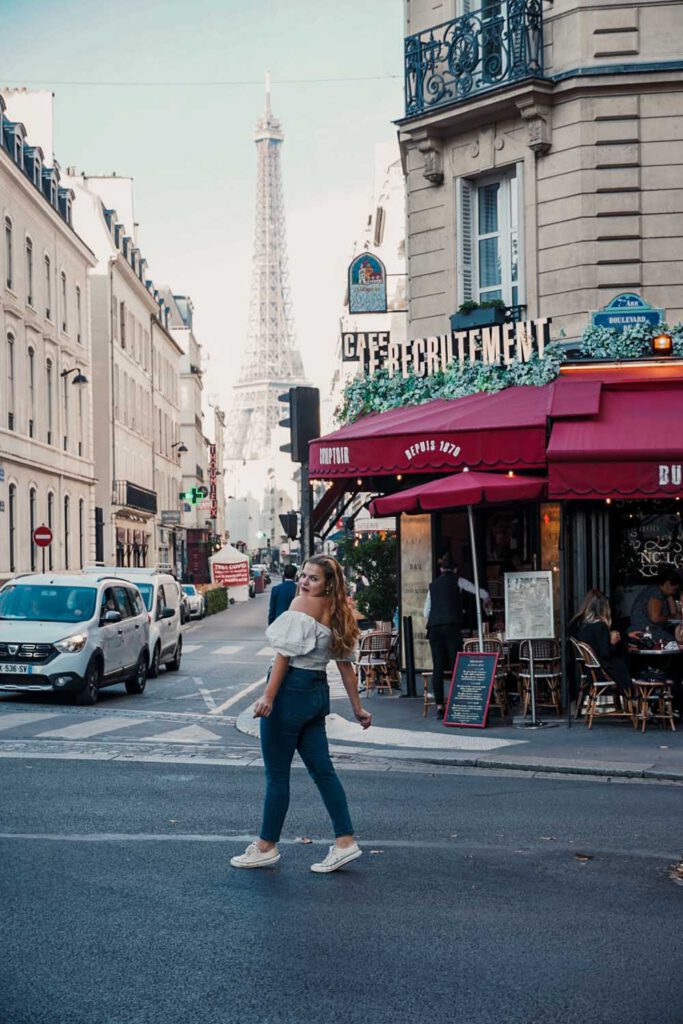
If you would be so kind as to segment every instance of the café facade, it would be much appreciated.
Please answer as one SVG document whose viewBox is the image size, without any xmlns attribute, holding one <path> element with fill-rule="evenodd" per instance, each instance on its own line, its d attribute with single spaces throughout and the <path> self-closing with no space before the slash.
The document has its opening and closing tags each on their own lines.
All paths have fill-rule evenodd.
<svg viewBox="0 0 683 1024">
<path fill-rule="evenodd" d="M 428 503 L 429 512 L 415 510 L 420 486 L 451 475 L 473 472 L 543 480 L 539 498 L 501 503 L 481 502 L 474 508 L 479 581 L 492 596 L 493 610 L 487 625 L 493 630 L 505 630 L 503 588 L 505 573 L 544 570 L 552 572 L 555 633 L 561 638 L 588 588 L 598 586 L 610 596 L 615 617 L 626 618 L 637 588 L 651 581 L 663 563 L 683 570 L 683 528 L 680 520 L 683 491 L 683 358 L 651 355 L 636 359 L 566 359 L 552 382 L 539 386 L 511 386 L 493 393 L 479 393 L 396 408 L 360 418 L 310 444 L 310 477 L 327 482 L 327 489 L 314 514 L 318 531 L 350 495 L 393 496 L 399 551 L 399 617 L 412 616 L 416 667 L 428 669 L 431 665 L 423 615 L 424 600 L 440 556 L 449 550 L 464 577 L 474 578 L 466 508 Z M 451 353 L 451 359 L 467 359 L 469 339 L 462 346 L 454 336 L 417 345 L 418 353 Z M 526 340 L 525 325 L 505 330 L 512 350 L 524 356 Z M 528 324 L 528 345 L 547 330 L 545 323 Z M 475 344 L 480 360 L 484 349 L 480 333 Z M 402 352 L 391 357 L 400 374 Z M 475 629 L 474 614 L 470 607 L 468 626 Z"/>
</svg>

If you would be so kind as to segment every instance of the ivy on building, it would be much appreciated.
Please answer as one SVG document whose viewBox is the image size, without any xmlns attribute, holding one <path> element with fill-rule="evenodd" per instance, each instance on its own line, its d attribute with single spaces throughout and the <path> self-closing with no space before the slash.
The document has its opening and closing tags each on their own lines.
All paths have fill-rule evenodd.
<svg viewBox="0 0 683 1024">
<path fill-rule="evenodd" d="M 380 370 L 371 376 L 359 376 L 348 382 L 343 392 L 341 404 L 335 412 L 339 424 L 352 422 L 364 416 L 406 406 L 419 405 L 437 399 L 459 398 L 478 393 L 495 393 L 511 386 L 543 386 L 556 379 L 565 356 L 564 346 L 554 343 L 546 347 L 544 358 L 539 358 L 535 353 L 527 363 L 515 363 L 509 367 L 453 362 L 446 371 L 424 378 L 411 373 L 405 378 L 399 375 L 390 376 L 386 370 Z M 631 326 L 619 332 L 612 328 L 587 326 L 581 337 L 580 344 L 585 358 L 621 360 L 636 359 L 650 354 L 651 338 L 664 331 L 672 335 L 674 355 L 683 357 L 683 322 L 670 327 L 665 324 Z"/>
</svg>

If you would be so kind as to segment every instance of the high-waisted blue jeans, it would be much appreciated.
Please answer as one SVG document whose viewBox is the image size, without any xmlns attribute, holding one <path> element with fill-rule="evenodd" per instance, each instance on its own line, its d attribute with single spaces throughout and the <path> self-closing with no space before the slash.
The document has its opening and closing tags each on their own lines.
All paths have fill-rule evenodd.
<svg viewBox="0 0 683 1024">
<path fill-rule="evenodd" d="M 276 698 L 270 715 L 260 720 L 261 749 L 265 765 L 266 785 L 263 819 L 260 836 L 265 841 L 278 843 L 289 804 L 290 788 L 290 770 L 294 754 L 297 750 L 320 792 L 333 824 L 335 837 L 353 833 L 345 792 L 331 762 L 325 728 L 325 717 L 329 712 L 329 689 L 325 672 L 300 669 L 289 667 Z"/>
</svg>

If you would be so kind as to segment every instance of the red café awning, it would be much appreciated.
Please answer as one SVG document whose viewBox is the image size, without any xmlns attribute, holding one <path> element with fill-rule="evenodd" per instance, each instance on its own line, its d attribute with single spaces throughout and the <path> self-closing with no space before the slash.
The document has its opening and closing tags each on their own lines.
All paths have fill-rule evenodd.
<svg viewBox="0 0 683 1024">
<path fill-rule="evenodd" d="M 598 411 L 592 417 L 554 421 L 548 449 L 549 495 L 551 499 L 668 498 L 683 495 L 682 477 L 683 465 L 683 382 L 667 381 L 622 388 L 602 387 Z"/>
<path fill-rule="evenodd" d="M 375 499 L 370 506 L 371 515 L 384 516 L 432 511 L 462 506 L 544 499 L 547 488 L 547 480 L 543 477 L 508 476 L 500 473 L 462 472 L 419 485 L 395 494 Z"/>
<path fill-rule="evenodd" d="M 546 463 L 547 424 L 553 398 L 553 384 L 540 387 L 512 387 L 494 394 L 478 394 L 456 399 L 439 399 L 422 405 L 402 407 L 363 418 L 310 443 L 310 474 L 312 478 L 329 478 L 376 476 L 395 473 L 430 473 L 468 468 L 498 470 L 544 468 Z"/>
</svg>

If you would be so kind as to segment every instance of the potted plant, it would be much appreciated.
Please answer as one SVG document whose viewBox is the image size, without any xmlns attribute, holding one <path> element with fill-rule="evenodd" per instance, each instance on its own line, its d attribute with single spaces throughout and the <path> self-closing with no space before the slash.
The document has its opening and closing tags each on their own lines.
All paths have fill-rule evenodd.
<svg viewBox="0 0 683 1024">
<path fill-rule="evenodd" d="M 507 318 L 508 307 L 500 298 L 479 303 L 472 301 L 467 301 L 460 305 L 458 312 L 450 316 L 451 329 L 455 331 L 467 330 L 478 327 L 503 324 Z"/>
<path fill-rule="evenodd" d="M 372 536 L 357 543 L 352 539 L 345 540 L 339 545 L 338 558 L 352 579 L 364 578 L 368 582 L 356 591 L 355 600 L 359 611 L 370 621 L 391 623 L 398 603 L 396 559 L 397 551 L 395 538 L 389 537 Z"/>
</svg>

